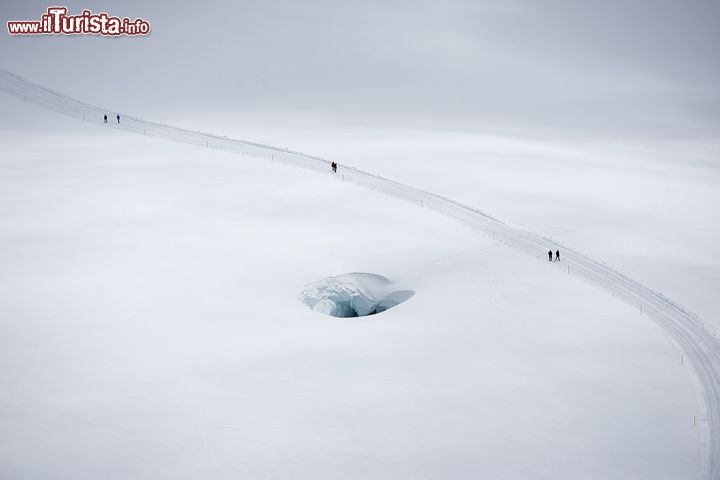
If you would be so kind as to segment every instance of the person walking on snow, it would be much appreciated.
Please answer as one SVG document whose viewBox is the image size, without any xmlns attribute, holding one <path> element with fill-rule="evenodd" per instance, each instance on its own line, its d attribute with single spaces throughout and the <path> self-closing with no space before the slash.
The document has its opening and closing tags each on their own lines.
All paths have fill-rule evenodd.
<svg viewBox="0 0 720 480">
<path fill-rule="evenodd" d="M 555 256 L 556 261 L 560 261 L 560 255 L 559 250 L 556 250 Z"/>
<path fill-rule="evenodd" d="M 337 171 L 337 163 L 333 161 L 331 164 L 331 166 L 333 173 L 336 173 Z"/>
<path fill-rule="evenodd" d="M 120 124 L 120 118 L 119 113 L 116 117 L 117 119 L 117 123 Z"/>
<path fill-rule="evenodd" d="M 104 116 L 104 124 L 105 122 L 106 124 L 108 119 L 106 113 Z"/>
<path fill-rule="evenodd" d="M 548 252 L 549 260 L 550 261 L 552 262 L 553 257 L 553 253 L 550 249 Z"/>
</svg>

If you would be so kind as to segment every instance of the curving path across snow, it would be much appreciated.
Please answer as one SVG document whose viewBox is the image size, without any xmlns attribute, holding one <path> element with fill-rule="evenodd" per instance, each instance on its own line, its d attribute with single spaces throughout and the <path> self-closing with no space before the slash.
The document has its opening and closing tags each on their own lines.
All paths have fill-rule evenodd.
<svg viewBox="0 0 720 480">
<path fill-rule="evenodd" d="M 563 264 L 549 264 L 554 268 L 567 269 L 568 274 L 578 277 L 603 289 L 638 309 L 639 313 L 652 319 L 676 342 L 692 365 L 705 403 L 705 423 L 706 449 L 703 456 L 703 474 L 706 479 L 720 479 L 720 342 L 707 325 L 680 305 L 613 269 L 555 241 L 509 225 L 473 207 L 351 167 L 339 166 L 337 174 L 338 179 L 366 187 L 419 205 L 455 219 L 497 241 L 536 257 L 544 259 L 549 249 L 561 249 L 563 253 Z M 330 175 L 330 161 L 321 158 L 280 148 L 165 125 L 122 114 L 122 124 L 113 123 L 115 118 L 109 118 L 108 127 L 200 146 L 230 151 L 290 164 Z M 33 83 L 4 69 L 0 69 L 0 89 L 29 103 L 95 124 L 102 124 L 104 114 L 114 117 L 114 111 L 93 106 Z"/>
</svg>

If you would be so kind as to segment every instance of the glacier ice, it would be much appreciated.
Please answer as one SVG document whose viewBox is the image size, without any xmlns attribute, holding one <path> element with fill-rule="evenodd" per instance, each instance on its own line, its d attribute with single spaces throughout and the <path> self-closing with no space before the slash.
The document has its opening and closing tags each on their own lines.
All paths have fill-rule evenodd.
<svg viewBox="0 0 720 480">
<path fill-rule="evenodd" d="M 415 294 L 410 290 L 393 290 L 391 281 L 381 275 L 366 273 L 349 273 L 343 275 L 328 277 L 306 285 L 299 295 L 299 299 L 310 308 L 318 312 L 337 317 L 355 317 L 371 315 L 382 312 L 405 301 Z"/>
</svg>

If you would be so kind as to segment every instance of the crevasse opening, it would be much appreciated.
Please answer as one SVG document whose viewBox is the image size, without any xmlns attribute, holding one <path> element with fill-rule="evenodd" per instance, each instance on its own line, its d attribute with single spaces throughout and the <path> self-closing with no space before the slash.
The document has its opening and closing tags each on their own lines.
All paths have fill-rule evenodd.
<svg viewBox="0 0 720 480">
<path fill-rule="evenodd" d="M 318 312 L 337 317 L 346 318 L 366 316 L 380 313 L 401 303 L 412 297 L 415 292 L 410 290 L 393 290 L 391 281 L 380 275 L 365 273 L 351 273 L 327 278 L 306 285 L 299 295 L 299 299 L 310 308 Z"/>
</svg>

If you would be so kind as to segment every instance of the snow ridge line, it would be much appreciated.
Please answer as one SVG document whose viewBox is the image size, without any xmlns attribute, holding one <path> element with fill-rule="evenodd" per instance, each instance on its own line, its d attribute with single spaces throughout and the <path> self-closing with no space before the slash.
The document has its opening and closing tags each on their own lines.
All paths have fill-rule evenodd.
<svg viewBox="0 0 720 480">
<path fill-rule="evenodd" d="M 706 448 L 703 454 L 702 478 L 709 480 L 720 480 L 720 344 L 711 327 L 703 322 L 698 317 L 670 299 L 613 269 L 553 240 L 509 225 L 475 208 L 429 192 L 411 187 L 353 167 L 339 166 L 336 176 L 343 180 L 411 202 L 457 220 L 465 225 L 509 246 L 537 258 L 544 259 L 549 249 L 563 249 L 563 265 L 551 264 L 555 268 L 564 269 L 567 265 L 569 274 L 593 284 L 632 306 L 655 321 L 682 350 L 695 371 L 695 378 L 705 403 L 705 430 Z M 130 115 L 121 114 L 122 124 L 113 123 L 114 118 L 109 119 L 108 127 L 200 146 L 234 152 L 285 163 L 331 175 L 329 160 L 277 147 L 179 128 L 160 123 L 146 121 Z M 85 103 L 27 80 L 0 67 L 0 89 L 13 96 L 46 109 L 99 125 L 103 125 L 103 116 L 114 111 Z"/>
</svg>

